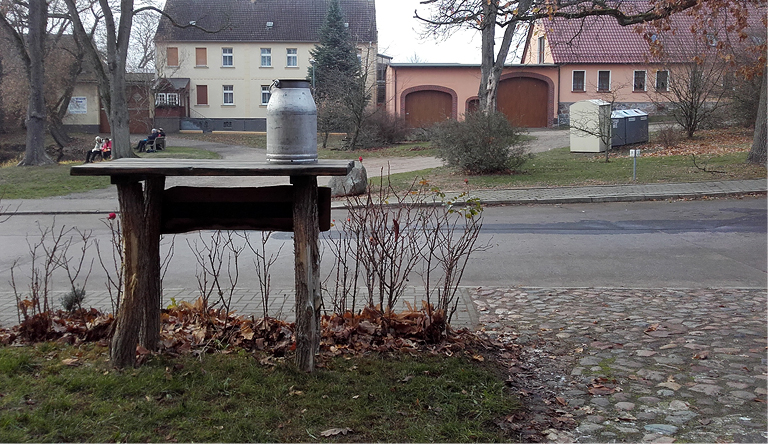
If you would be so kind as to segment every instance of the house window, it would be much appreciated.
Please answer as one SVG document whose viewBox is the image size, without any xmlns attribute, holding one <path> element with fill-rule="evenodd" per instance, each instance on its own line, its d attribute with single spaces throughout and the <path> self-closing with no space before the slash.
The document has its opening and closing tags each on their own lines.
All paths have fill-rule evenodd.
<svg viewBox="0 0 768 444">
<path fill-rule="evenodd" d="M 197 91 L 197 105 L 208 105 L 208 98 L 207 85 L 197 85 L 196 89 Z"/>
<path fill-rule="evenodd" d="M 261 48 L 261 67 L 271 67 L 272 65 L 271 54 L 271 48 Z"/>
<path fill-rule="evenodd" d="M 223 85 L 223 104 L 226 105 L 233 105 L 234 103 L 234 90 L 233 85 Z"/>
<path fill-rule="evenodd" d="M 204 67 L 207 66 L 207 48 L 197 48 L 195 49 L 196 57 L 196 66 L 200 67 Z"/>
<path fill-rule="evenodd" d="M 287 57 L 286 66 L 289 67 L 298 67 L 298 60 L 297 49 L 295 48 L 288 48 L 287 51 Z"/>
<path fill-rule="evenodd" d="M 641 92 L 646 90 L 646 70 L 640 70 L 638 71 L 634 71 L 633 92 Z"/>
<path fill-rule="evenodd" d="M 669 86 L 669 72 L 665 70 L 661 70 L 656 72 L 656 91 L 667 91 Z"/>
<path fill-rule="evenodd" d="M 157 106 L 161 105 L 174 106 L 179 106 L 179 97 L 178 93 L 157 93 L 155 96 L 155 105 Z"/>
<path fill-rule="evenodd" d="M 233 67 L 234 65 L 233 54 L 233 48 L 222 48 L 222 66 L 227 67 Z"/>
<path fill-rule="evenodd" d="M 544 64 L 545 62 L 545 52 L 546 38 L 543 36 L 538 38 L 538 63 L 540 64 Z"/>
<path fill-rule="evenodd" d="M 585 92 L 585 71 L 573 71 L 572 76 L 572 92 Z"/>
<path fill-rule="evenodd" d="M 610 91 L 610 87 L 611 87 L 610 83 L 611 77 L 610 71 L 606 71 L 600 70 L 602 71 L 598 71 L 598 79 L 597 90 L 600 92 L 606 92 Z"/>
<path fill-rule="evenodd" d="M 168 47 L 166 51 L 167 61 L 167 65 L 170 66 L 174 67 L 179 66 L 179 62 L 178 47 Z"/>
<path fill-rule="evenodd" d="M 268 105 L 271 95 L 271 87 L 268 85 L 262 85 L 261 88 L 261 105 Z"/>
</svg>

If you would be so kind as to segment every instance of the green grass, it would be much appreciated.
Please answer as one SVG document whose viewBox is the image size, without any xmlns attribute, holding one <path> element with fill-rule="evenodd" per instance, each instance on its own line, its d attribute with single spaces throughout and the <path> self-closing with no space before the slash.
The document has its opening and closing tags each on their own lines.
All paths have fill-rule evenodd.
<svg viewBox="0 0 768 444">
<path fill-rule="evenodd" d="M 0 167 L 0 199 L 32 199 L 64 195 L 104 188 L 110 185 L 110 177 L 94 176 L 70 176 L 70 166 L 82 164 L 80 162 L 66 162 L 61 164 L 35 167 L 16 167 L 15 164 Z M 165 150 L 154 153 L 138 153 L 140 157 L 151 158 L 175 158 L 208 159 L 220 158 L 215 152 L 193 148 L 169 147 Z"/>
<path fill-rule="evenodd" d="M 445 167 L 391 175 L 391 180 L 396 187 L 405 188 L 416 178 L 423 178 L 444 190 L 459 190 L 465 188 L 464 179 L 468 179 L 470 188 L 478 189 L 497 188 L 507 188 L 625 184 L 632 183 L 633 160 L 626 157 L 612 158 L 607 164 L 604 160 L 604 154 L 571 153 L 568 148 L 560 148 L 537 154 L 522 167 L 520 171 L 510 174 L 468 176 L 456 173 Z M 705 172 L 695 167 L 690 156 L 640 157 L 637 162 L 637 183 L 692 182 L 720 180 L 755 179 L 766 177 L 766 167 L 746 165 L 747 152 L 740 152 L 714 156 L 703 156 L 697 159 L 697 165 L 721 172 Z"/>
<path fill-rule="evenodd" d="M 397 354 L 328 359 L 314 374 L 299 373 L 291 363 L 280 362 L 275 366 L 260 366 L 259 359 L 245 352 L 173 358 L 155 357 L 141 367 L 120 372 L 110 369 L 106 360 L 107 349 L 92 345 L 76 347 L 46 343 L 30 347 L 4 347 L 0 351 L 0 442 L 105 442 L 109 441 L 288 442 L 312 441 L 419 442 L 495 442 L 511 440 L 494 422 L 514 412 L 520 406 L 493 370 L 463 357 Z M 352 428 L 347 436 L 323 437 L 320 433 L 331 428 Z M 63 359 L 77 357 L 79 366 L 64 366 Z"/>
<path fill-rule="evenodd" d="M 71 162 L 56 165 L 28 167 L 5 166 L 0 168 L 0 196 L 4 199 L 33 199 L 54 196 L 58 196 L 104 188 L 110 185 L 110 177 L 90 176 L 70 176 L 70 167 L 83 162 Z"/>
<path fill-rule="evenodd" d="M 163 150 L 152 153 L 141 152 L 136 154 L 140 157 L 145 158 L 172 158 L 195 159 L 221 159 L 220 155 L 214 152 L 190 147 L 179 147 L 169 146 Z"/>
<path fill-rule="evenodd" d="M 389 146 L 366 149 L 350 150 L 344 150 L 344 134 L 330 134 L 326 148 L 322 148 L 322 140 L 318 138 L 318 157 L 322 159 L 355 159 L 362 156 L 362 158 L 435 156 L 436 150 L 432 147 L 430 142 L 415 142 L 401 143 Z M 173 136 L 197 140 L 255 148 L 266 149 L 266 135 L 262 133 L 234 133 L 230 134 L 220 133 L 182 134 Z"/>
</svg>

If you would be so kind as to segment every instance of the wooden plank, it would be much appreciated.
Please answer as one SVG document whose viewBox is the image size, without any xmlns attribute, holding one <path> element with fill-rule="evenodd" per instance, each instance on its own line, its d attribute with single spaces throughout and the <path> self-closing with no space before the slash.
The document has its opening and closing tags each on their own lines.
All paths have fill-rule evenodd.
<svg viewBox="0 0 768 444">
<path fill-rule="evenodd" d="M 70 167 L 70 174 L 74 176 L 130 176 L 133 180 L 150 176 L 344 176 L 351 171 L 354 162 L 343 160 L 319 160 L 314 164 L 277 164 L 265 162 L 222 160 L 174 159 L 145 159 L 125 158 L 106 162 L 92 163 Z"/>
<path fill-rule="evenodd" d="M 164 192 L 161 230 L 162 234 L 170 234 L 209 229 L 232 230 L 256 230 L 293 231 L 294 227 L 293 209 L 294 191 L 295 187 L 290 185 L 268 187 L 238 188 L 173 187 Z M 319 187 L 317 205 L 320 231 L 330 231 L 331 219 L 331 189 L 326 187 Z"/>
</svg>

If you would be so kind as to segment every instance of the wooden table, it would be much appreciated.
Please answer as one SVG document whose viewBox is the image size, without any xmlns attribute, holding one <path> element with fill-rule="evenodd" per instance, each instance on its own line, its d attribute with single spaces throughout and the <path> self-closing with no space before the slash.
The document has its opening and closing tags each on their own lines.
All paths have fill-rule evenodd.
<svg viewBox="0 0 768 444">
<path fill-rule="evenodd" d="M 113 366 L 122 367 L 135 364 L 136 344 L 155 351 L 159 344 L 161 324 L 160 234 L 205 229 L 262 229 L 294 231 L 296 299 L 296 326 L 297 364 L 303 371 L 312 371 L 320 337 L 320 297 L 318 236 L 320 228 L 318 200 L 322 198 L 321 212 L 330 212 L 330 193 L 317 187 L 317 176 L 342 176 L 348 174 L 353 165 L 350 161 L 321 160 L 313 164 L 280 164 L 219 160 L 148 159 L 121 159 L 71 167 L 70 174 L 77 176 L 109 176 L 117 188 L 123 227 L 125 288 L 116 318 L 110 353 Z M 209 188 L 177 187 L 165 190 L 166 176 L 289 176 L 291 185 L 261 188 Z"/>
</svg>

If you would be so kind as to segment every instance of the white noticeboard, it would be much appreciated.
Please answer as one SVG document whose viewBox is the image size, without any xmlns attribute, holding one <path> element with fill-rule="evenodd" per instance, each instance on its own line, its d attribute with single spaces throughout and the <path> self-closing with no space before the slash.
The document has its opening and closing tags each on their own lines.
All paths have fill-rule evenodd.
<svg viewBox="0 0 768 444">
<path fill-rule="evenodd" d="M 87 114 L 87 97 L 71 97 L 68 107 L 68 114 Z"/>
</svg>

